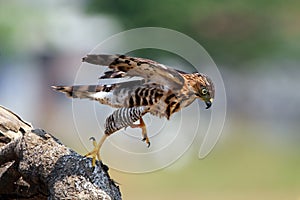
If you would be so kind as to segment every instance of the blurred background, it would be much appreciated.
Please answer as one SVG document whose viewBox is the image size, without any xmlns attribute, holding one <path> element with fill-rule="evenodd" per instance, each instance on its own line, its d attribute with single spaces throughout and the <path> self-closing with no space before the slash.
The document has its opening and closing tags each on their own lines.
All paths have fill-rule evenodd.
<svg viewBox="0 0 300 200">
<path fill-rule="evenodd" d="M 220 2 L 208 0 L 196 1 L 168 0 L 157 2 L 149 0 L 140 1 L 132 0 L 88 0 L 84 1 L 64 0 L 38 0 L 10 1 L 0 0 L 0 104 L 14 111 L 37 127 L 41 127 L 53 134 L 67 145 L 83 155 L 87 150 L 77 136 L 73 118 L 71 101 L 63 96 L 53 92 L 50 87 L 52 85 L 73 83 L 81 63 L 81 58 L 89 52 L 100 42 L 112 35 L 128 29 L 149 26 L 170 28 L 188 35 L 200 43 L 208 52 L 214 60 L 223 77 L 227 98 L 227 114 L 225 126 L 221 138 L 211 154 L 203 160 L 198 160 L 199 138 L 179 160 L 172 165 L 156 172 L 144 174 L 130 174 L 111 169 L 111 177 L 119 183 L 124 199 L 241 199 L 300 199 L 300 85 L 300 1 L 292 0 L 281 1 L 277 0 L 270 1 L 246 0 L 242 1 L 230 0 Z M 160 60 L 169 60 L 154 51 L 139 51 L 134 55 Z M 82 117 L 82 121 L 89 121 L 89 117 Z M 87 126 L 88 132 L 96 131 Z"/>
</svg>

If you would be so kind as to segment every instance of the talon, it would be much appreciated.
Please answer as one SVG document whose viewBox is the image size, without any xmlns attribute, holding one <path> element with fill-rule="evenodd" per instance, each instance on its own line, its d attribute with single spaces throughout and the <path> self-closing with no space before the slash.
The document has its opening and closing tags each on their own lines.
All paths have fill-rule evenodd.
<svg viewBox="0 0 300 200">
<path fill-rule="evenodd" d="M 146 142 L 148 148 L 149 148 L 151 143 L 150 142 L 148 137 L 145 137 L 141 140 L 144 142 Z"/>
<path fill-rule="evenodd" d="M 93 146 L 96 147 L 97 146 L 96 139 L 94 137 L 90 137 L 89 140 L 92 141 Z"/>
<path fill-rule="evenodd" d="M 96 159 L 97 157 L 100 162 L 101 162 L 100 154 L 100 150 L 103 143 L 108 136 L 109 135 L 104 134 L 102 138 L 101 139 L 97 145 L 96 141 L 94 137 L 91 137 L 90 140 L 92 140 L 94 148 L 91 152 L 89 152 L 83 156 L 87 157 L 90 156 L 92 157 L 92 167 L 94 168 L 96 164 Z"/>
<path fill-rule="evenodd" d="M 142 141 L 145 142 L 146 142 L 148 149 L 150 146 L 150 142 L 148 137 L 147 134 L 146 126 L 144 122 L 142 116 L 140 119 L 140 123 L 138 124 L 131 124 L 130 127 L 133 128 L 141 128 L 142 130 L 142 137 L 143 135 Z"/>
</svg>

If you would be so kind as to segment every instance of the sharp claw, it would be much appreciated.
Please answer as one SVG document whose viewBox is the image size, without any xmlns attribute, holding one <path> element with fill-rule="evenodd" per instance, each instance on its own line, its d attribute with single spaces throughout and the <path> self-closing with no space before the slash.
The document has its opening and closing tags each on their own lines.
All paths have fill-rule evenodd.
<svg viewBox="0 0 300 200">
<path fill-rule="evenodd" d="M 148 149 L 150 147 L 150 143 L 149 139 L 145 137 L 145 138 L 142 139 L 143 142 L 146 142 Z"/>
<path fill-rule="evenodd" d="M 85 153 L 85 157 L 90 156 L 92 157 L 92 166 L 95 167 L 97 160 L 96 162 L 96 158 L 101 162 L 100 154 L 100 150 L 103 143 L 108 136 L 108 135 L 105 134 L 101 139 L 97 145 L 96 141 L 94 137 L 91 137 L 90 140 L 92 140 L 94 148 L 90 153 L 89 151 L 86 155 Z"/>
</svg>

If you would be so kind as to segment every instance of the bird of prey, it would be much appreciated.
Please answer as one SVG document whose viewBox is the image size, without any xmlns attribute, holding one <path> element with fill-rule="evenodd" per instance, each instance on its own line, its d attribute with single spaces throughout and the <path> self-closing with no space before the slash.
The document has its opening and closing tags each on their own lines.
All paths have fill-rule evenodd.
<svg viewBox="0 0 300 200">
<path fill-rule="evenodd" d="M 108 66 L 109 70 L 105 72 L 99 79 L 112 79 L 117 81 L 112 84 L 83 85 L 67 86 L 52 86 L 53 89 L 65 93 L 68 97 L 77 98 L 85 98 L 105 104 L 118 109 L 113 112 L 105 121 L 105 129 L 104 134 L 98 144 L 93 137 L 94 150 L 86 154 L 86 156 L 92 156 L 93 167 L 95 165 L 96 157 L 100 160 L 100 148 L 107 137 L 120 129 L 128 127 L 137 128 L 141 128 L 143 140 L 150 146 L 150 142 L 147 133 L 146 126 L 142 117 L 147 113 L 160 117 L 166 117 L 168 120 L 172 114 L 191 104 L 196 99 L 200 99 L 204 101 L 207 109 L 211 107 L 215 92 L 213 83 L 209 77 L 203 74 L 197 72 L 193 73 L 188 73 L 178 70 L 148 59 L 133 57 L 122 55 L 99 55 L 88 55 L 82 59 L 82 62 L 103 66 Z M 139 120 L 139 124 L 133 123 Z M 126 81 L 119 82 L 120 79 Z M 139 79 L 134 78 L 132 77 L 138 77 Z"/>
</svg>

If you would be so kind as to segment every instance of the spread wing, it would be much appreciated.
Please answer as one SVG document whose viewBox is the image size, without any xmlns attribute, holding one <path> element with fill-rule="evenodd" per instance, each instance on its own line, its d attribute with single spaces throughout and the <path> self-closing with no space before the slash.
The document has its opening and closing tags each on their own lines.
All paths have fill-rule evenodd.
<svg viewBox="0 0 300 200">
<path fill-rule="evenodd" d="M 142 77 L 146 83 L 154 83 L 162 85 L 174 90 L 180 90 L 184 83 L 184 79 L 177 70 L 171 68 L 164 65 L 148 59 L 132 57 L 123 55 L 88 55 L 81 60 L 85 62 L 98 65 L 109 66 L 110 70 L 104 73 L 105 74 L 99 78 L 102 79 L 113 78 L 136 77 Z"/>
</svg>

